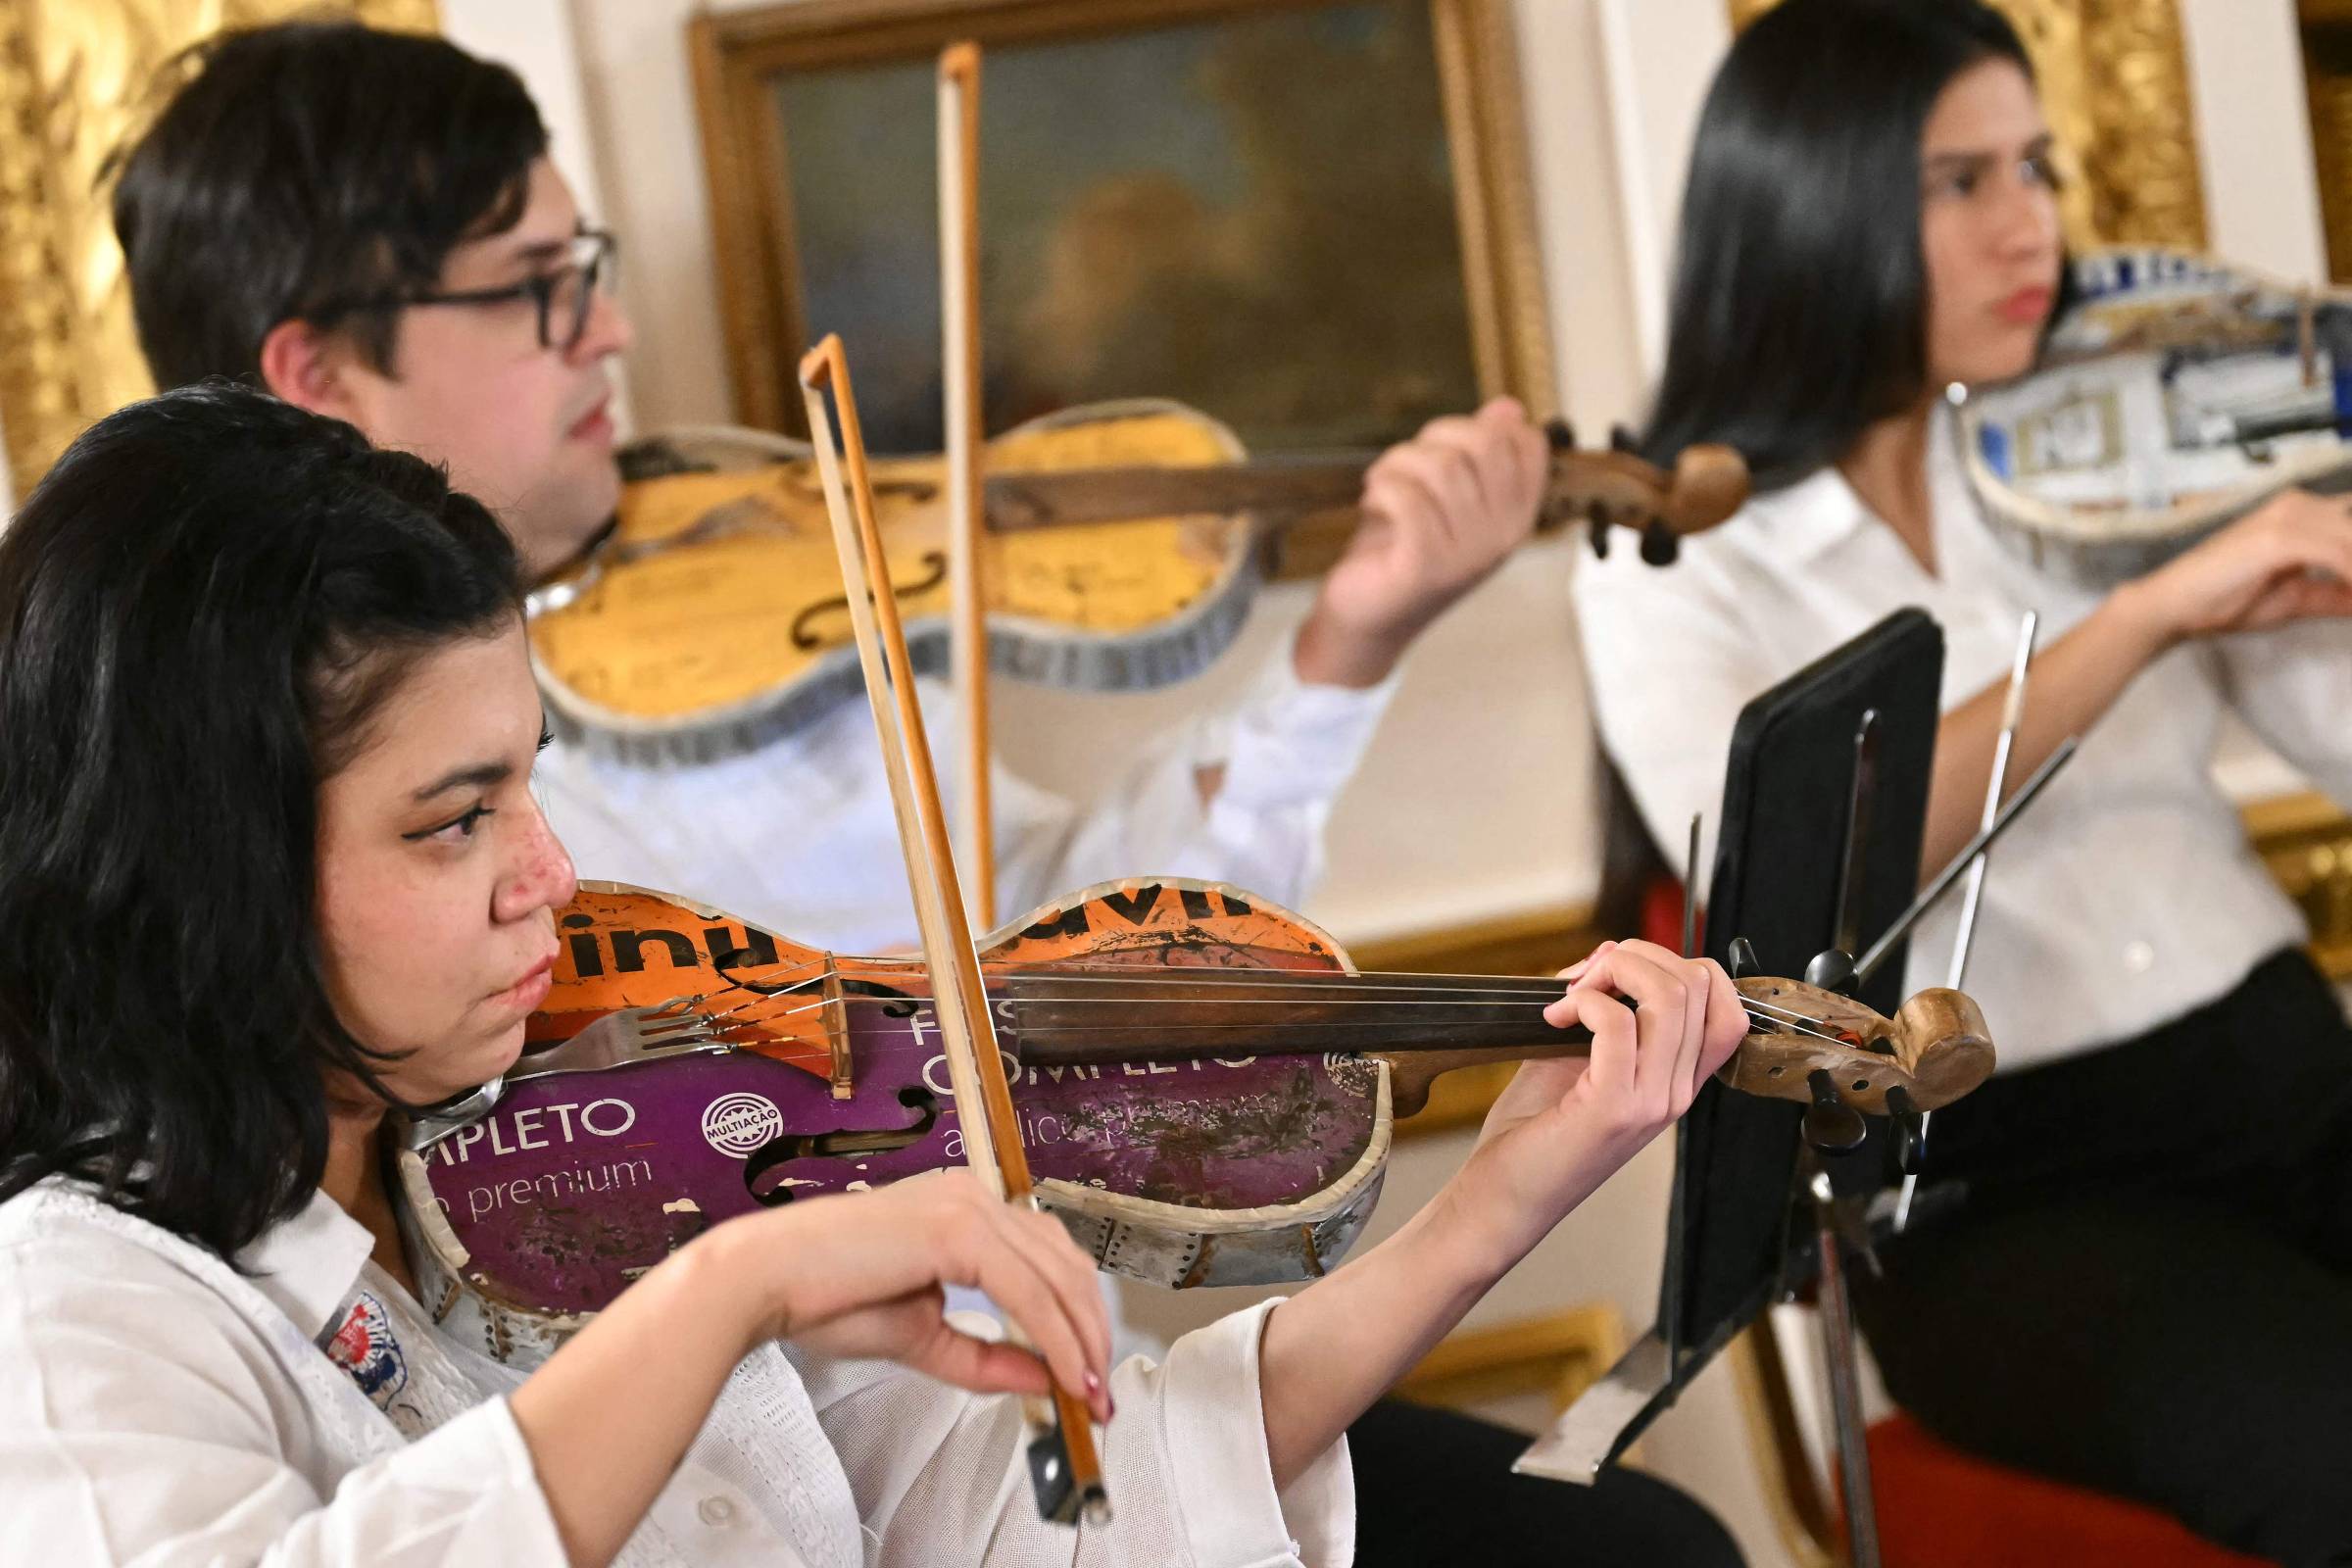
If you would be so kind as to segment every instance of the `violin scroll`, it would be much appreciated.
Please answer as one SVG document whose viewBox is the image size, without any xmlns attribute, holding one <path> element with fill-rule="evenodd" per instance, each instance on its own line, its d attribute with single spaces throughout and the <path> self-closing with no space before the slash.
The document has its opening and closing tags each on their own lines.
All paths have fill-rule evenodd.
<svg viewBox="0 0 2352 1568">
<path fill-rule="evenodd" d="M 1545 427 L 1553 455 L 1545 510 L 1547 521 L 1582 516 L 1591 522 L 1590 538 L 1596 557 L 1607 555 L 1612 527 L 1626 527 L 1640 534 L 1642 560 L 1652 565 L 1668 565 L 1676 559 L 1681 539 L 1717 526 L 1738 513 L 1750 497 L 1749 477 L 1744 461 L 1732 448 L 1711 444 L 1690 445 L 1679 455 L 1671 474 L 1639 456 L 1623 427 L 1613 430 L 1610 451 L 1580 451 L 1571 426 L 1556 418 Z"/>
<path fill-rule="evenodd" d="M 1734 982 L 1748 1005 L 1755 1026 L 1718 1076 L 1731 1087 L 1759 1096 L 1813 1104 L 1812 1074 L 1825 1070 L 1839 1099 L 1864 1113 L 1884 1116 L 1895 1110 L 1933 1111 L 1968 1094 L 1991 1075 L 1995 1053 L 1981 1009 L 1963 993 L 1939 987 L 1912 996 L 1890 1020 L 1855 1001 L 1793 980 L 1748 976 Z M 1889 1093 L 1900 1090 L 1903 1099 L 1890 1105 Z"/>
</svg>

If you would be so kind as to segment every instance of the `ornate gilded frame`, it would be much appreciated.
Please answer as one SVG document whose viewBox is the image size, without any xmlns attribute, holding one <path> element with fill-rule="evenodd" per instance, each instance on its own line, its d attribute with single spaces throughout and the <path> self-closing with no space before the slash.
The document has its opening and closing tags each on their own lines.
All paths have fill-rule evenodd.
<svg viewBox="0 0 2352 1568">
<path fill-rule="evenodd" d="M 1126 30 L 1277 7 L 1307 8 L 1338 0 L 799 0 L 751 11 L 697 15 L 688 28 L 710 194 L 717 275 L 737 416 L 744 423 L 793 429 L 801 416 L 792 374 L 807 336 L 794 262 L 794 234 L 779 132 L 765 86 L 777 73 L 930 56 L 958 37 L 992 45 Z M 1557 406 L 1509 0 L 1429 0 L 1455 188 L 1476 371 L 1486 393 L 1511 392 L 1542 413 Z"/>
<path fill-rule="evenodd" d="M 151 390 L 131 321 L 123 265 L 98 175 L 109 153 L 136 128 L 149 105 L 151 85 L 172 56 L 215 31 L 319 10 L 311 0 L 7 0 L 0 4 L 0 428 L 5 428 L 8 473 L 20 497 L 87 422 Z M 340 9 L 375 25 L 416 31 L 438 30 L 436 0 L 354 0 Z"/>
<path fill-rule="evenodd" d="M 2061 197 L 2067 238 L 2077 249 L 2098 244 L 2159 244 L 2202 251 L 2207 243 L 2207 222 L 2183 34 L 2176 0 L 1991 0 L 2016 25 L 2034 63 L 2045 111 L 2076 175 Z M 1728 0 L 1733 26 L 1742 27 L 1778 0 Z"/>
</svg>

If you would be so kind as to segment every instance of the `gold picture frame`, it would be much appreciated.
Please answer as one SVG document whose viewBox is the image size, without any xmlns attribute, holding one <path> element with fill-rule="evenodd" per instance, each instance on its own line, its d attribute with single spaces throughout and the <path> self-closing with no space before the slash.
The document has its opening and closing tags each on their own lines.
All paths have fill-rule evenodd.
<svg viewBox="0 0 2352 1568">
<path fill-rule="evenodd" d="M 110 152 L 138 127 L 164 65 L 187 46 L 227 27 L 260 24 L 320 10 L 314 0 L 7 0 L 0 4 L 0 429 L 5 429 L 7 469 L 15 494 L 22 498 L 76 434 L 94 419 L 152 390 L 133 328 L 123 263 L 98 175 Z M 438 29 L 436 0 L 356 0 L 338 10 L 376 26 L 427 32 Z"/>
<path fill-rule="evenodd" d="M 2208 229 L 2183 33 L 2176 0 L 1991 0 L 2015 25 L 2033 61 L 2045 112 L 2074 177 L 2061 193 L 2062 218 L 2069 246 L 2151 244 L 2202 252 L 2208 244 Z M 1732 24 L 1740 29 L 1778 0 L 1729 0 Z"/>
<path fill-rule="evenodd" d="M 777 87 L 793 75 L 927 63 L 949 41 L 972 38 L 994 59 L 1018 48 L 1325 10 L 1374 9 L 1369 0 L 806 0 L 750 11 L 699 15 L 688 26 L 710 193 L 717 276 L 737 416 L 749 424 L 793 430 L 799 417 L 793 367 L 808 338 L 800 236 Z M 1508 0 L 1412 0 L 1426 6 L 1459 245 L 1473 396 L 1510 391 L 1543 415 L 1555 408 L 1552 363 Z M 990 231 L 990 192 L 983 181 L 983 235 Z"/>
</svg>

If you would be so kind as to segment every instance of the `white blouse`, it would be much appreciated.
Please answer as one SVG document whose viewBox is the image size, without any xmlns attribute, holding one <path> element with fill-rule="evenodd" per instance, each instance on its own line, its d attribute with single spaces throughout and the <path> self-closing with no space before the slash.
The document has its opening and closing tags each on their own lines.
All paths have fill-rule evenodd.
<svg viewBox="0 0 2352 1568">
<path fill-rule="evenodd" d="M 2226 709 L 2340 802 L 2352 797 L 2352 625 L 2331 620 L 2187 643 L 2164 655 L 2131 683 L 2061 774 L 1993 848 L 1966 983 L 1989 1021 L 2004 1071 L 2125 1040 L 2224 995 L 2265 956 L 2307 939 L 2305 923 L 2249 848 L 2237 808 L 2213 780 L 2210 761 Z M 1931 576 L 1833 468 L 1753 502 L 1727 525 L 1685 542 L 1681 563 L 1658 571 L 1622 550 L 1580 568 L 1573 591 L 1599 727 L 1658 843 L 1682 846 L 1692 812 L 1704 812 L 1709 866 L 1732 728 L 1744 703 L 1901 607 L 1920 606 L 1939 622 L 1947 639 L 1941 697 L 1946 710 L 2007 676 L 2024 611 L 2039 611 L 2038 645 L 2046 647 L 2086 615 L 2103 596 L 2034 569 L 1989 534 L 1958 471 L 1949 418 L 1938 413 L 1929 461 L 1936 574 Z M 1906 989 L 1946 983 L 1957 923 L 1957 895 L 1925 917 L 1912 944 Z"/>
<path fill-rule="evenodd" d="M 560 742 L 542 755 L 536 775 L 553 826 L 583 875 L 686 895 L 798 941 L 849 953 L 894 952 L 918 945 L 892 808 L 871 718 L 863 703 L 848 703 L 804 731 L 751 753 L 693 767 L 623 763 Z M 1321 870 L 1322 837 L 1333 800 L 1352 775 L 1396 688 L 1396 678 L 1364 691 L 1298 682 L 1287 641 L 1234 709 L 1200 716 L 1138 758 L 1086 814 L 998 765 L 993 770 L 1001 915 L 1013 920 L 1053 898 L 1112 877 L 1166 874 L 1228 882 L 1294 908 Z M 928 678 L 917 682 L 935 754 L 944 759 L 957 727 L 950 689 Z M 1216 762 L 1224 769 L 1219 791 L 1204 805 L 1195 774 Z M 953 769 L 941 768 L 942 790 L 954 792 Z"/>
<path fill-rule="evenodd" d="M 242 1275 L 217 1256 L 54 1180 L 0 1205 L 0 1477 L 6 1478 L 0 1564 L 317 1565 L 562 1564 L 566 1559 L 507 1397 L 522 1377 L 433 1330 L 420 1306 L 368 1258 L 371 1235 L 322 1195 L 241 1255 Z M 1119 1415 L 1106 1431 L 1103 1457 L 1115 1522 L 1075 1533 L 1038 1521 L 1021 1459 L 1017 1401 L 971 1396 L 887 1363 L 838 1360 L 769 1346 L 740 1364 L 696 1443 L 619 1559 L 626 1564 L 837 1568 L 956 1564 L 1243 1568 L 1347 1564 L 1352 1557 L 1353 1489 L 1344 1441 L 1287 1489 L 1274 1488 L 1260 1413 L 1257 1359 L 1264 1305 L 1179 1340 L 1162 1367 L 1131 1359 L 1112 1375 Z"/>
</svg>

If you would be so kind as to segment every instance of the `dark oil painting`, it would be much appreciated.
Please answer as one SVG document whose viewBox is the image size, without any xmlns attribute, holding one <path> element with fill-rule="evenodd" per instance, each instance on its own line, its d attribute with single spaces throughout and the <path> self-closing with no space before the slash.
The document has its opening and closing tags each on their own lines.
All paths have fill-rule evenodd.
<svg viewBox="0 0 2352 1568">
<path fill-rule="evenodd" d="M 1362 0 L 992 48 L 983 59 L 980 200 L 986 415 L 992 432 L 1041 414 L 1109 398 L 1172 396 L 1229 422 L 1254 450 L 1371 445 L 1407 434 L 1429 416 L 1471 408 L 1479 394 L 1446 126 L 1427 0 Z M 868 440 L 880 451 L 933 451 L 941 445 L 934 69 L 925 59 L 788 73 L 774 79 L 802 312 L 811 338 L 837 330 L 850 348 Z"/>
</svg>

